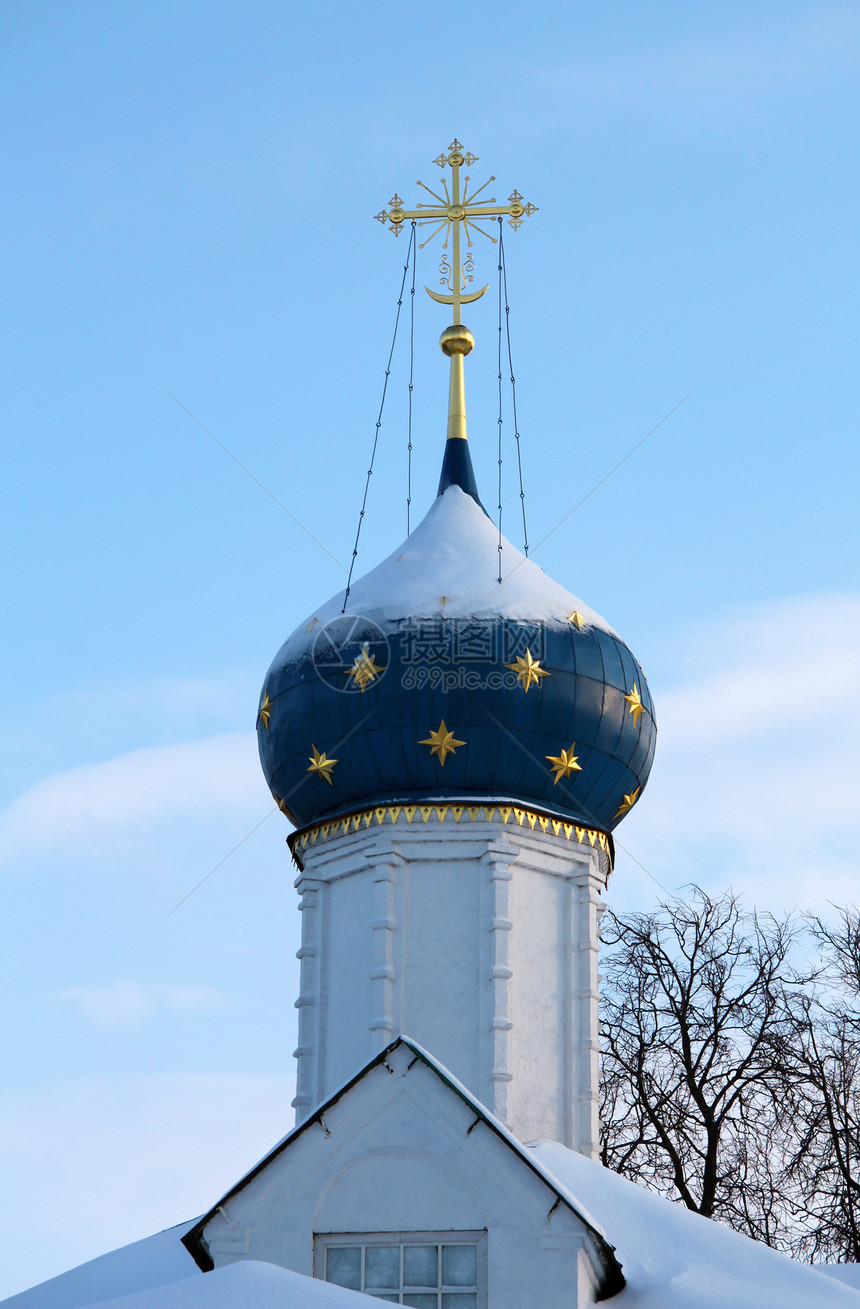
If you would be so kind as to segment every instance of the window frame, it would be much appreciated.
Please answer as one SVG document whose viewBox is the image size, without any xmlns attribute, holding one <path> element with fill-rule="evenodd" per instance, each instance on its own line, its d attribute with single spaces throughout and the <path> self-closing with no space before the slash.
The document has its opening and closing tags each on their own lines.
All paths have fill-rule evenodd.
<svg viewBox="0 0 860 1309">
<path fill-rule="evenodd" d="M 319 1280 L 325 1280 L 326 1251 L 331 1247 L 344 1246 L 393 1246 L 401 1249 L 405 1246 L 418 1245 L 438 1246 L 458 1244 L 476 1246 L 477 1266 L 476 1300 L 478 1309 L 487 1309 L 488 1302 L 487 1285 L 487 1252 L 488 1234 L 487 1229 L 476 1230 L 337 1232 L 313 1232 L 313 1248 L 312 1275 Z M 406 1292 L 401 1284 L 396 1290 L 401 1305 L 403 1294 L 437 1294 L 437 1306 L 441 1306 L 441 1298 L 443 1294 L 472 1293 L 471 1288 L 449 1286 L 444 1289 L 441 1280 L 441 1252 L 440 1248 L 439 1285 L 435 1288 L 421 1288 Z M 366 1288 L 362 1294 L 373 1295 Z M 395 1293 L 393 1287 L 389 1294 Z"/>
</svg>

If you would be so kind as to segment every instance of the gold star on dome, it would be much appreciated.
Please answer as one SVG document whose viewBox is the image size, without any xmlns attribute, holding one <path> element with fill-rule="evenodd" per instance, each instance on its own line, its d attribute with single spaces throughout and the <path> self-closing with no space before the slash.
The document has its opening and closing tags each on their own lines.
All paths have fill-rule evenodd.
<svg viewBox="0 0 860 1309">
<path fill-rule="evenodd" d="M 533 659 L 528 648 L 524 657 L 517 657 L 516 662 L 505 665 L 509 669 L 516 672 L 518 681 L 522 683 L 524 691 L 526 694 L 531 684 L 539 684 L 541 678 L 550 675 L 548 671 L 541 668 L 539 661 Z"/>
<path fill-rule="evenodd" d="M 431 756 L 436 755 L 439 759 L 440 765 L 444 766 L 447 755 L 454 753 L 457 747 L 464 746 L 466 742 L 455 738 L 452 731 L 448 729 L 442 717 L 439 728 L 435 731 L 431 731 L 429 737 L 418 742 L 431 747 Z"/>
<path fill-rule="evenodd" d="M 559 756 L 546 756 L 552 767 L 554 774 L 554 785 L 558 783 L 561 778 L 569 776 L 574 771 L 582 771 L 575 754 L 575 741 L 569 750 L 562 749 Z"/>
<path fill-rule="evenodd" d="M 353 678 L 354 684 L 358 686 L 363 694 L 366 686 L 384 671 L 384 667 L 377 665 L 375 655 L 371 656 L 369 652 L 368 643 L 365 642 L 359 655 L 357 655 L 351 668 L 346 671 L 346 675 Z"/>
<path fill-rule="evenodd" d="M 644 706 L 637 688 L 635 681 L 632 691 L 624 697 L 630 707 L 628 712 L 632 714 L 634 719 L 634 723 L 637 723 L 640 716 L 644 710 Z"/>
<path fill-rule="evenodd" d="M 581 631 L 586 621 L 584 615 L 574 609 L 568 616 L 568 621 L 572 623 L 578 631 Z"/>
<path fill-rule="evenodd" d="M 325 780 L 331 785 L 333 785 L 331 774 L 338 760 L 327 758 L 326 753 L 318 751 L 317 747 L 312 744 L 312 750 L 313 754 L 309 757 L 310 761 L 310 765 L 306 771 L 317 774 Z"/>
<path fill-rule="evenodd" d="M 269 727 L 269 721 L 272 702 L 270 700 L 266 690 L 258 712 L 258 721 L 262 722 L 267 732 Z"/>
<path fill-rule="evenodd" d="M 622 803 L 614 816 L 617 818 L 625 814 L 632 808 L 636 801 L 641 787 L 637 787 L 633 792 L 624 795 Z"/>
</svg>

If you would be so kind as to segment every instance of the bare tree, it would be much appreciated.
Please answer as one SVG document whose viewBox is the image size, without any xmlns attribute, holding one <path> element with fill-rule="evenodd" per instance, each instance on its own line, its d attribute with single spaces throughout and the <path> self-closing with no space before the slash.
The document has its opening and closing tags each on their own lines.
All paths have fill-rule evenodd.
<svg viewBox="0 0 860 1309">
<path fill-rule="evenodd" d="M 821 951 L 821 965 L 813 991 L 805 996 L 798 1012 L 795 1047 L 796 1062 L 802 1076 L 796 1121 L 797 1139 L 787 1170 L 801 1232 L 796 1250 L 813 1260 L 860 1261 L 860 912 L 852 908 L 840 908 L 835 926 L 811 916 L 808 926 Z"/>
<path fill-rule="evenodd" d="M 794 1095 L 795 1072 L 790 1057 L 796 1024 L 794 1006 L 802 985 L 790 959 L 798 929 L 794 922 L 746 911 L 731 892 L 715 899 L 695 887 L 688 902 L 662 903 L 654 914 L 605 915 L 602 934 L 607 951 L 602 963 L 605 982 L 602 1003 L 602 1162 L 705 1215 L 720 1219 L 755 1238 L 783 1248 L 791 1246 L 791 1205 L 786 1203 L 787 1164 L 792 1155 L 793 1113 L 786 1112 L 787 1098 Z"/>
</svg>

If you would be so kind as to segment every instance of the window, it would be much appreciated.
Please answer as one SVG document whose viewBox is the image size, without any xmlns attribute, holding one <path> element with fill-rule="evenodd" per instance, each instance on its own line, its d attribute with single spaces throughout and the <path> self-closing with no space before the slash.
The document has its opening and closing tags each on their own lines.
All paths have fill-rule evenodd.
<svg viewBox="0 0 860 1309">
<path fill-rule="evenodd" d="M 452 1232 L 402 1233 L 327 1234 L 315 1236 L 314 1276 L 344 1287 L 361 1291 L 383 1301 L 419 1309 L 486 1309 L 486 1232 Z"/>
</svg>

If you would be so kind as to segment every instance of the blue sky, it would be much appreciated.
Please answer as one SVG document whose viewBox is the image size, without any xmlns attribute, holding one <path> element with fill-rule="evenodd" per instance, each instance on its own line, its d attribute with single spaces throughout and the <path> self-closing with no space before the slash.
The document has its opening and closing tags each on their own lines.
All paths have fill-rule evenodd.
<svg viewBox="0 0 860 1309">
<path fill-rule="evenodd" d="M 282 816 L 272 813 L 252 736 L 259 684 L 282 639 L 344 580 L 340 569 L 167 396 L 170 391 L 342 562 L 350 557 L 405 249 L 371 219 L 396 190 L 410 203 L 454 134 L 479 156 L 475 179 L 495 173 L 500 196 L 516 187 L 540 209 L 506 245 L 530 538 L 540 565 L 608 618 L 643 662 L 656 702 L 661 736 L 648 795 L 623 825 L 611 903 L 636 908 L 691 881 L 736 888 L 765 909 L 857 899 L 860 603 L 857 567 L 860 11 L 849 3 L 435 5 L 9 3 L 0 12 L 4 412 L 0 848 L 4 908 L 0 960 L 5 1020 L 0 1133 L 13 1254 L 0 1271 L 0 1295 L 201 1210 L 291 1123 L 298 921 Z M 358 566 L 369 568 L 406 535 L 406 354 L 397 349 Z M 447 365 L 436 344 L 444 314 L 422 294 L 416 301 L 414 513 L 433 497 L 444 435 Z M 467 366 L 470 437 L 480 485 L 491 495 L 496 469 L 496 304 L 491 293 L 466 318 L 478 341 Z M 689 399 L 557 530 L 570 509 L 690 391 Z M 505 528 L 519 539 L 513 449 L 505 449 Z M 166 922 L 165 915 L 262 820 L 262 824 Z M 479 248 L 478 279 L 495 284 L 495 254 Z M 419 257 L 419 281 L 433 281 L 432 246 Z"/>
</svg>

